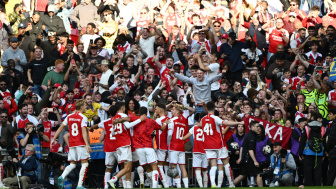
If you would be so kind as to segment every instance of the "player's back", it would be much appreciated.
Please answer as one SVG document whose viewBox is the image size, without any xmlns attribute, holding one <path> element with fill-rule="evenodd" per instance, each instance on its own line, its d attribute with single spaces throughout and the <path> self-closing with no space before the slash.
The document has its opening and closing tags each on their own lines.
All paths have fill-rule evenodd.
<svg viewBox="0 0 336 189">
<path fill-rule="evenodd" d="M 173 132 L 171 137 L 171 141 L 169 147 L 170 150 L 177 151 L 185 152 L 185 144 L 184 146 L 185 141 L 183 141 L 183 137 L 185 136 L 188 131 L 188 126 L 184 118 L 180 116 L 181 117 L 175 117 L 171 119 L 173 126 Z M 169 127 L 168 129 L 170 129 Z"/>
<path fill-rule="evenodd" d="M 101 128 L 104 128 L 106 135 L 105 133 L 104 148 L 104 152 L 114 152 L 116 151 L 115 144 L 116 143 L 115 138 L 112 134 L 113 126 L 113 122 L 112 118 L 105 120 L 97 125 Z"/>
<path fill-rule="evenodd" d="M 158 145 L 158 149 L 163 150 L 168 150 L 167 140 L 168 128 L 167 126 L 165 129 L 166 130 L 160 131 L 162 130 L 157 130 L 156 133 L 156 144 Z M 157 123 L 162 126 L 163 122 L 164 122 L 169 119 L 167 116 L 163 116 L 157 119 L 156 120 Z"/>
<path fill-rule="evenodd" d="M 113 140 L 115 141 L 115 145 L 116 149 L 120 147 L 129 146 L 131 145 L 131 141 L 129 131 L 128 131 L 123 123 L 119 123 L 115 125 L 114 124 L 113 131 Z M 121 113 L 117 113 L 112 119 L 112 123 L 115 119 L 118 119 L 124 117 L 129 117 L 125 114 Z"/>
<path fill-rule="evenodd" d="M 202 128 L 198 127 L 200 126 L 194 125 L 196 126 L 192 127 L 190 131 L 192 132 L 191 134 L 193 135 L 194 139 L 193 153 L 205 153 L 204 146 L 204 136 Z"/>
<path fill-rule="evenodd" d="M 69 132 L 70 136 L 69 141 L 69 147 L 84 146 L 85 146 L 85 143 L 83 137 L 82 132 L 82 127 L 86 127 L 88 122 L 86 117 L 82 114 L 78 112 L 76 112 L 72 114 L 68 115 L 64 121 L 69 127 Z M 83 129 L 87 129 L 85 128 L 83 128 Z"/>
<path fill-rule="evenodd" d="M 220 125 L 222 121 L 220 118 L 214 115 L 209 114 L 204 117 L 203 117 L 201 121 L 204 135 L 204 149 L 207 150 L 211 150 L 220 149 L 223 147 L 223 143 L 221 135 L 220 127 L 217 125 Z"/>
</svg>

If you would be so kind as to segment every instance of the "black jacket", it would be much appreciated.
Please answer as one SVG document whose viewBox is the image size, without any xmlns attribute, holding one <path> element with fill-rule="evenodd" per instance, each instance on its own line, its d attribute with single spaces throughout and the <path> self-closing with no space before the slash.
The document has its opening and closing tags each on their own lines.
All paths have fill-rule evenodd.
<svg viewBox="0 0 336 189">
<path fill-rule="evenodd" d="M 252 161 L 252 160 L 249 154 L 249 150 L 251 150 L 255 151 L 256 147 L 257 134 L 254 131 L 250 130 L 245 136 L 245 137 L 244 141 L 242 145 L 243 149 L 242 154 L 242 162 L 245 162 Z"/>
<path fill-rule="evenodd" d="M 21 174 L 22 176 L 26 176 L 30 177 L 30 178 L 33 183 L 37 181 L 37 177 L 36 172 L 38 166 L 37 164 L 37 160 L 35 155 L 31 155 L 28 160 L 24 163 L 22 163 L 25 158 L 25 156 L 24 156 L 16 163 L 19 169 L 20 166 L 21 170 Z"/>
<path fill-rule="evenodd" d="M 52 31 L 57 33 L 55 34 L 58 36 L 63 33 L 66 32 L 63 22 L 63 21 L 60 17 L 53 15 L 55 16 L 50 17 L 50 16 L 46 14 L 46 15 L 41 16 L 41 20 L 43 25 L 45 25 L 48 29 L 48 31 Z"/>
<path fill-rule="evenodd" d="M 333 121 L 330 127 L 330 133 L 328 137 L 328 141 L 327 142 L 326 147 L 325 149 L 329 156 L 329 158 L 336 158 L 336 145 L 335 147 L 336 143 L 336 120 L 333 120 Z"/>
</svg>

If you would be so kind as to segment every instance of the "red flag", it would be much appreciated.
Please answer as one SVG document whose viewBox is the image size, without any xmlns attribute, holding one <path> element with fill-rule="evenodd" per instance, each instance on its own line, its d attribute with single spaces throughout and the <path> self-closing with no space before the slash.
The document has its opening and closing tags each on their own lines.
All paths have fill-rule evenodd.
<svg viewBox="0 0 336 189">
<path fill-rule="evenodd" d="M 254 120 L 260 122 L 260 124 L 264 126 L 266 136 L 268 136 L 272 142 L 272 143 L 277 142 L 275 141 L 281 142 L 283 148 L 289 149 L 288 147 L 288 143 L 290 139 L 292 131 L 292 129 L 290 128 L 281 126 L 252 116 L 247 116 L 249 117 L 244 117 L 245 128 L 246 134 L 249 130 L 249 123 Z"/>
</svg>

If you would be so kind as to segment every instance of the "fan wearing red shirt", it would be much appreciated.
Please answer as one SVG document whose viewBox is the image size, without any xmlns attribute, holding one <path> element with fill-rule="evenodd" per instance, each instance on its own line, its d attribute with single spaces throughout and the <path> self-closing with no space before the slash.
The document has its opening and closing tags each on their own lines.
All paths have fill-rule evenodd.
<svg viewBox="0 0 336 189">
<path fill-rule="evenodd" d="M 87 171 L 88 165 L 88 160 L 90 156 L 91 151 L 92 151 L 88 141 L 88 137 L 87 124 L 88 120 L 83 114 L 86 110 L 85 100 L 81 99 L 76 102 L 75 107 L 77 111 L 67 117 L 56 132 L 54 137 L 51 142 L 50 149 L 55 142 L 55 139 L 59 136 L 63 129 L 68 125 L 69 127 L 70 138 L 69 139 L 69 148 L 68 161 L 70 161 L 70 165 L 67 166 L 62 174 L 58 179 L 58 183 L 59 187 L 63 187 L 63 181 L 66 176 L 76 167 L 78 161 L 81 161 L 81 166 L 78 183 L 77 187 L 82 187 L 85 176 Z"/>
<path fill-rule="evenodd" d="M 126 174 L 131 171 L 132 167 L 132 159 L 131 144 L 131 140 L 130 135 L 128 130 L 146 119 L 147 119 L 147 116 L 142 116 L 138 119 L 130 123 L 129 122 L 130 118 L 125 114 L 125 102 L 117 102 L 114 106 L 110 108 L 110 113 L 113 119 L 115 119 L 113 122 L 113 127 L 110 134 L 111 140 L 114 140 L 113 144 L 114 143 L 116 150 L 119 164 L 122 163 L 124 164 L 123 169 L 118 172 L 115 176 L 113 176 L 111 180 L 106 179 L 108 184 L 114 188 L 115 188 L 114 184 L 117 180 L 126 175 L 126 184 L 125 188 L 131 188 L 132 184 L 130 174 Z"/>
<path fill-rule="evenodd" d="M 172 168 L 176 168 L 178 163 L 181 171 L 182 178 L 184 185 L 185 188 L 188 188 L 188 176 L 185 165 L 185 147 L 184 143 L 183 138 L 187 132 L 188 128 L 188 125 L 185 119 L 182 115 L 183 111 L 183 106 L 178 104 L 175 104 L 171 110 L 171 111 L 173 118 L 170 119 L 170 123 L 168 125 L 168 138 L 169 154 L 169 158 L 170 164 Z M 176 184 L 177 188 L 181 188 L 181 180 L 179 174 L 178 176 L 174 178 L 174 183 Z"/>
<path fill-rule="evenodd" d="M 20 115 L 16 116 L 16 120 L 17 126 L 18 129 L 25 128 L 26 126 L 25 124 L 29 122 L 31 122 L 35 125 L 33 126 L 37 126 L 38 122 L 36 118 L 28 114 L 28 105 L 26 104 L 20 104 L 19 107 L 19 114 Z M 14 125 L 14 123 L 11 124 Z"/>
<path fill-rule="evenodd" d="M 201 120 L 199 119 L 198 118 L 198 123 L 189 130 L 189 133 L 184 136 L 183 139 L 184 140 L 188 139 L 192 135 L 194 139 L 193 148 L 193 167 L 195 170 L 196 179 L 201 189 L 203 186 L 207 187 L 208 183 L 208 179 L 207 174 L 208 174 L 207 170 L 208 166 L 208 162 L 203 143 L 204 143 L 204 136 L 202 128 L 202 126 L 199 121 Z M 203 117 L 207 114 L 203 112 L 199 114 L 199 118 Z M 202 183 L 201 169 L 203 169 L 203 181 Z"/>
<path fill-rule="evenodd" d="M 169 72 L 173 70 L 174 60 L 172 56 L 167 56 L 166 59 L 165 65 L 162 65 L 159 60 L 159 56 L 157 54 L 155 57 L 155 63 L 157 67 L 160 71 L 160 77 L 162 82 L 166 81 L 166 83 L 170 83 L 168 82 L 173 79 L 169 74 Z M 168 84 L 167 87 L 166 87 L 169 93 L 172 90 Z M 160 49 L 162 49 L 161 47 Z"/>
<path fill-rule="evenodd" d="M 136 150 L 136 152 L 139 158 L 139 162 L 141 166 L 148 165 L 150 165 L 153 171 L 152 172 L 152 188 L 158 188 L 158 177 L 159 175 L 157 163 L 157 159 L 156 154 L 153 148 L 153 144 L 151 136 L 154 130 L 159 130 L 164 131 L 168 123 L 168 121 L 164 122 L 161 127 L 155 120 L 151 119 L 147 119 L 133 127 L 133 138 L 134 146 Z M 139 115 L 142 116 L 147 116 L 147 108 L 145 107 L 140 107 L 139 111 Z M 139 117 L 140 116 L 136 116 L 132 118 L 131 117 L 131 121 Z"/>
<path fill-rule="evenodd" d="M 158 150 L 157 149 L 158 165 L 158 169 L 160 178 L 165 188 L 169 187 L 167 180 L 167 175 L 166 175 L 169 168 L 169 166 L 166 162 L 167 156 L 168 146 L 167 141 L 168 127 L 166 127 L 166 129 L 162 131 L 163 130 L 157 130 L 156 133 L 156 142 Z M 165 121 L 170 119 L 165 115 L 166 106 L 161 103 L 156 105 L 155 109 L 155 113 L 159 118 L 155 120 L 158 124 L 162 126 Z"/>
<path fill-rule="evenodd" d="M 229 163 L 228 154 L 227 148 L 224 146 L 224 142 L 222 136 L 221 128 L 219 128 L 223 125 L 230 126 L 235 126 L 239 124 L 244 124 L 244 122 L 239 122 L 225 121 L 218 117 L 214 115 L 215 106 L 214 102 L 208 102 L 207 105 L 208 112 L 209 114 L 202 118 L 201 122 L 204 133 L 205 140 L 204 144 L 204 148 L 211 167 L 210 170 L 210 180 L 213 187 L 217 186 L 215 182 L 216 173 L 217 169 L 217 160 L 221 159 L 224 165 L 225 173 L 228 179 L 230 187 L 234 187 L 233 182 L 232 171 Z"/>
<path fill-rule="evenodd" d="M 157 66 L 156 59 L 157 55 L 159 59 L 158 61 L 163 65 L 166 63 L 166 56 L 165 49 L 159 46 L 157 49 L 156 55 L 152 57 L 151 57 L 147 60 L 147 64 L 148 62 L 155 70 L 155 75 L 160 75 L 160 70 Z"/>
<path fill-rule="evenodd" d="M 62 123 L 61 118 L 59 114 L 59 113 L 56 108 L 53 108 L 53 113 L 55 113 L 58 121 L 53 121 L 48 119 L 49 112 L 47 110 L 49 109 L 45 108 L 44 109 L 43 108 L 39 117 L 42 118 L 39 120 L 39 124 L 43 124 L 44 128 L 44 135 L 46 135 L 50 140 L 51 138 L 51 130 L 52 128 L 57 126 L 61 124 Z M 50 141 L 48 142 L 43 141 L 42 147 L 45 148 L 49 148 L 50 146 Z"/>
</svg>

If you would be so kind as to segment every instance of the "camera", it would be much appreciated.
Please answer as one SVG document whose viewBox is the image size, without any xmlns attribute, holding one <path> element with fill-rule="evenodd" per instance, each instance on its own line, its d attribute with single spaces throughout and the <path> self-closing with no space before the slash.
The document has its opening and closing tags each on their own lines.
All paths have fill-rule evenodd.
<svg viewBox="0 0 336 189">
<path fill-rule="evenodd" d="M 44 133 L 44 128 L 43 124 L 39 124 L 38 126 L 34 127 L 33 128 L 32 134 L 38 134 L 36 133 L 40 132 Z"/>
<path fill-rule="evenodd" d="M 87 127 L 90 127 L 101 122 L 100 117 L 96 116 L 94 116 L 91 121 L 88 121 Z"/>
<path fill-rule="evenodd" d="M 269 168 L 264 170 L 262 170 L 264 171 L 260 173 L 260 176 L 264 178 L 265 179 L 272 179 L 274 175 L 273 176 L 274 170 L 275 169 Z"/>
</svg>

